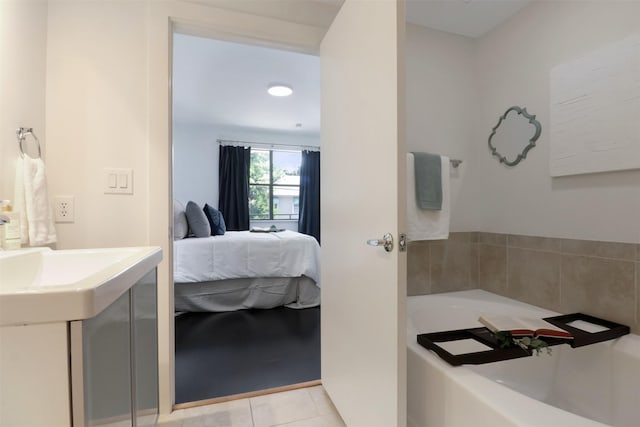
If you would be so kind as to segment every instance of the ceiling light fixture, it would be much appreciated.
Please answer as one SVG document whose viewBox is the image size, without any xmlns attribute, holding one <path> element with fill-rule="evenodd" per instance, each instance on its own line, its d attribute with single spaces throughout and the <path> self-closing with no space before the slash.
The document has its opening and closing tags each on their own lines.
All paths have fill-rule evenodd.
<svg viewBox="0 0 640 427">
<path fill-rule="evenodd" d="M 271 84 L 268 86 L 268 90 L 267 90 L 270 95 L 278 97 L 285 97 L 291 95 L 293 91 L 292 87 L 288 85 L 277 83 L 279 84 Z"/>
</svg>

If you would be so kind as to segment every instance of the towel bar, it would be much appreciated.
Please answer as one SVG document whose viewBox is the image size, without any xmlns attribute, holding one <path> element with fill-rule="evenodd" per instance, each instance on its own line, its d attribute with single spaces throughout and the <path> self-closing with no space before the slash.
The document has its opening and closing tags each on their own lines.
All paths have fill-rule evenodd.
<svg viewBox="0 0 640 427">
<path fill-rule="evenodd" d="M 21 153 L 22 158 L 26 154 L 23 147 L 23 143 L 28 135 L 32 136 L 36 143 L 37 148 L 38 152 L 38 158 L 41 158 L 41 147 L 38 139 L 34 133 L 33 128 L 29 128 L 19 127 L 16 132 Z"/>
</svg>

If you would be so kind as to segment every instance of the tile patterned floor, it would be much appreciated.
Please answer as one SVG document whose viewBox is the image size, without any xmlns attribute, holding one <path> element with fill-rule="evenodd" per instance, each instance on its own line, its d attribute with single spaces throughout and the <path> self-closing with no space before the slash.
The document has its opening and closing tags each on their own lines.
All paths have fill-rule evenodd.
<svg viewBox="0 0 640 427">
<path fill-rule="evenodd" d="M 158 427 L 346 427 L 322 386 L 315 386 L 278 393 L 204 406 L 178 410 L 169 415 L 161 416 L 158 423 Z"/>
</svg>

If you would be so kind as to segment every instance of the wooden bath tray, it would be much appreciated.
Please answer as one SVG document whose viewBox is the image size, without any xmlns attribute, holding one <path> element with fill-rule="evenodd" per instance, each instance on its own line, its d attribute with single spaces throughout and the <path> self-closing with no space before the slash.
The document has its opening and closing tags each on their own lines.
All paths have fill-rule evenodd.
<svg viewBox="0 0 640 427">
<path fill-rule="evenodd" d="M 630 327 L 625 325 L 581 313 L 574 313 L 572 314 L 562 315 L 544 318 L 548 322 L 569 332 L 573 335 L 574 339 L 569 341 L 565 340 L 560 340 L 559 344 L 564 343 L 568 343 L 574 348 L 610 340 L 615 339 L 630 333 Z M 574 327 L 568 324 L 575 321 L 582 321 L 607 328 L 599 332 L 590 332 Z"/>
<path fill-rule="evenodd" d="M 422 346 L 434 352 L 453 367 L 465 364 L 482 364 L 531 356 L 532 351 L 517 347 L 501 348 L 491 331 L 484 327 L 428 333 L 417 335 L 417 342 Z M 630 328 L 627 326 L 581 313 L 562 315 L 544 318 L 544 320 L 570 332 L 574 338 L 569 340 L 560 338 L 543 338 L 549 347 L 561 344 L 568 344 L 575 348 L 614 339 L 630 333 Z M 452 354 L 437 343 L 466 340 L 471 339 L 490 348 L 486 350 L 459 354 Z M 590 332 L 568 325 L 568 324 L 575 321 L 582 321 L 601 326 L 607 329 L 597 332 Z"/>
</svg>

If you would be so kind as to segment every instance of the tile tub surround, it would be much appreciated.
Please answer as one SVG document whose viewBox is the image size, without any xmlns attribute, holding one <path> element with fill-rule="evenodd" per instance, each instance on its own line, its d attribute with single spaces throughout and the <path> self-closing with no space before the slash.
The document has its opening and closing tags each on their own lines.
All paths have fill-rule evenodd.
<svg viewBox="0 0 640 427">
<path fill-rule="evenodd" d="M 158 427 L 275 427 L 279 426 L 296 427 L 344 427 L 345 425 L 322 386 L 310 387 L 209 405 L 177 410 L 171 414 L 161 416 L 158 423 Z"/>
<path fill-rule="evenodd" d="M 580 311 L 629 325 L 634 333 L 640 333 L 640 244 L 578 240 L 478 232 L 451 233 L 447 241 L 410 242 L 408 264 L 408 295 L 417 295 L 479 288 L 525 302 L 563 313 Z"/>
<path fill-rule="evenodd" d="M 473 289 L 478 287 L 477 248 L 475 241 L 477 233 L 450 233 L 449 240 L 424 241 L 409 242 L 407 266 L 408 271 L 407 284 L 409 296 Z"/>
</svg>

